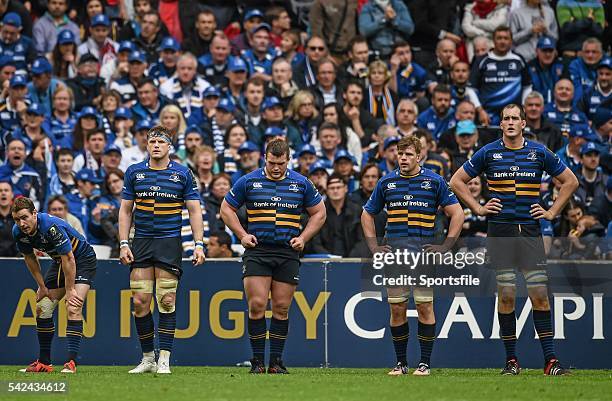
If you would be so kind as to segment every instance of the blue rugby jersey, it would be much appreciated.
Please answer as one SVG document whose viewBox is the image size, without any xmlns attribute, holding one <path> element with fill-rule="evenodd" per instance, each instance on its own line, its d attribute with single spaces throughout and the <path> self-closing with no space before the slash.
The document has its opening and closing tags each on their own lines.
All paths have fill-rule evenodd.
<svg viewBox="0 0 612 401">
<path fill-rule="evenodd" d="M 259 244 L 289 246 L 289 241 L 300 234 L 301 230 L 300 217 L 305 208 L 315 206 L 323 199 L 311 182 L 307 178 L 292 170 L 288 170 L 282 179 L 274 180 L 267 177 L 263 167 L 239 178 L 225 197 L 226 202 L 236 210 L 246 203 L 248 222 L 247 232 L 256 236 Z"/>
<path fill-rule="evenodd" d="M 500 199 L 502 206 L 501 212 L 495 215 L 489 215 L 489 222 L 519 224 L 537 224 L 536 220 L 530 215 L 531 204 L 540 203 L 540 185 L 543 172 L 547 172 L 552 177 L 559 175 L 567 168 L 559 158 L 543 145 L 534 141 L 525 140 L 522 147 L 517 149 L 506 148 L 502 140 L 497 140 L 486 145 L 476 152 L 471 159 L 464 163 L 463 168 L 471 178 L 485 172 L 491 197 Z"/>
<path fill-rule="evenodd" d="M 86 239 L 64 220 L 45 213 L 38 213 L 37 218 L 37 231 L 33 236 L 25 235 L 17 225 L 14 226 L 12 234 L 17 246 L 18 250 L 24 254 L 32 254 L 35 249 L 46 253 L 57 263 L 61 263 L 61 256 L 69 254 L 72 251 L 77 265 L 83 261 L 88 261 L 96 256 L 93 249 Z"/>
<path fill-rule="evenodd" d="M 445 207 L 459 202 L 442 177 L 428 169 L 422 167 L 418 174 L 410 176 L 401 175 L 399 169 L 393 171 L 379 180 L 369 199 L 363 208 L 368 214 L 375 215 L 379 213 L 385 208 L 388 216 L 385 237 L 390 238 L 410 237 L 417 238 L 425 238 L 434 236 L 434 225 L 438 207 Z"/>
<path fill-rule="evenodd" d="M 201 200 L 198 190 L 196 181 L 191 171 L 187 167 L 171 161 L 166 169 L 154 169 L 149 166 L 148 160 L 128 166 L 125 176 L 122 199 L 135 200 L 136 207 L 134 215 L 135 237 L 140 238 L 169 238 L 181 236 L 182 218 L 182 210 L 186 200 Z"/>
</svg>

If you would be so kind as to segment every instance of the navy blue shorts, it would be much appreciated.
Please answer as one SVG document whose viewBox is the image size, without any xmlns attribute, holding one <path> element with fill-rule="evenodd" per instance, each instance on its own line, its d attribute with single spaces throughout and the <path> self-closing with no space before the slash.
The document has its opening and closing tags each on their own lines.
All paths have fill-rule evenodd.
<svg viewBox="0 0 612 401">
<path fill-rule="evenodd" d="M 96 272 L 97 260 L 95 255 L 90 257 L 77 260 L 76 263 L 76 267 L 75 284 L 87 284 L 91 287 L 93 287 L 93 281 Z M 65 288 L 65 275 L 61 268 L 61 263 L 54 260 L 48 271 L 46 273 L 44 278 L 45 282 L 45 286 L 49 289 Z"/>
<path fill-rule="evenodd" d="M 543 241 L 539 224 L 517 224 L 497 223 L 489 222 L 487 234 L 487 249 L 491 266 L 496 269 L 518 269 L 524 271 L 540 270 L 545 268 L 546 264 L 546 256 Z"/>
<path fill-rule="evenodd" d="M 258 245 L 254 248 L 247 248 L 242 258 L 243 264 L 243 277 L 254 276 L 266 276 L 271 277 L 275 281 L 283 282 L 297 285 L 299 281 L 299 274 L 300 262 L 298 252 L 290 248 Z"/>
<path fill-rule="evenodd" d="M 182 242 L 180 237 L 175 237 L 171 238 L 134 238 L 132 245 L 132 252 L 135 259 L 130 268 L 144 268 L 153 267 L 160 268 L 173 274 L 180 279 L 182 272 Z"/>
</svg>

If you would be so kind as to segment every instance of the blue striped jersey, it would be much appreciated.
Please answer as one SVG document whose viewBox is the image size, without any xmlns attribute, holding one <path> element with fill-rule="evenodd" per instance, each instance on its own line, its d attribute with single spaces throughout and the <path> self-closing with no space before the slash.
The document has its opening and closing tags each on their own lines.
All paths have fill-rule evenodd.
<svg viewBox="0 0 612 401">
<path fill-rule="evenodd" d="M 86 261 L 95 258 L 95 252 L 84 236 L 77 232 L 72 226 L 62 219 L 50 215 L 46 213 L 37 213 L 37 231 L 32 237 L 24 233 L 16 224 L 13 228 L 13 237 L 16 242 L 18 250 L 24 254 L 32 254 L 35 249 L 39 251 L 44 252 L 56 262 L 59 263 L 62 255 L 66 255 L 72 252 L 77 265 L 82 261 Z"/>
<path fill-rule="evenodd" d="M 239 178 L 225 197 L 226 202 L 232 207 L 237 209 L 246 204 L 248 226 L 246 232 L 256 236 L 259 244 L 278 245 L 289 247 L 289 241 L 300 234 L 301 230 L 300 217 L 305 208 L 313 207 L 323 200 L 313 184 L 307 178 L 292 170 L 288 170 L 282 179 L 274 180 L 267 177 L 263 167 Z"/>
<path fill-rule="evenodd" d="M 438 208 L 458 203 L 457 199 L 444 179 L 430 170 L 423 167 L 417 174 L 409 176 L 402 175 L 398 168 L 378 181 L 372 194 L 363 208 L 368 213 L 374 215 L 380 213 L 385 207 L 388 215 L 385 237 L 390 238 L 410 237 L 419 238 L 433 237 L 434 233 L 434 223 Z"/>
<path fill-rule="evenodd" d="M 544 171 L 553 177 L 559 175 L 567 168 L 559 158 L 543 145 L 534 141 L 524 141 L 522 147 L 517 149 L 506 148 L 502 140 L 497 140 L 486 145 L 476 152 L 471 159 L 464 163 L 463 168 L 470 177 L 485 173 L 491 197 L 499 198 L 503 206 L 501 212 L 495 215 L 489 215 L 489 222 L 520 224 L 537 224 L 537 222 L 530 214 L 531 205 L 540 202 L 540 188 L 542 176 Z"/>
<path fill-rule="evenodd" d="M 130 165 L 126 171 L 122 195 L 122 199 L 134 200 L 136 205 L 134 216 L 135 237 L 161 238 L 180 237 L 182 224 L 182 209 L 186 200 L 201 200 L 198 190 L 196 181 L 191 171 L 187 167 L 171 161 L 165 169 L 154 169 L 149 166 L 148 160 L 139 163 Z"/>
</svg>

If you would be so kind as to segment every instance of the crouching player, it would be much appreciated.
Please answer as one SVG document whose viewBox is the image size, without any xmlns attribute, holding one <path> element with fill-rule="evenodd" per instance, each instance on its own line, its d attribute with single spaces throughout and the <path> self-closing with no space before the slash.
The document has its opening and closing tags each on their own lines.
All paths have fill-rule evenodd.
<svg viewBox="0 0 612 401">
<path fill-rule="evenodd" d="M 128 373 L 140 373 L 153 372 L 167 374 L 171 373 L 169 365 L 176 325 L 175 300 L 179 280 L 182 274 L 181 264 L 183 251 L 181 242 L 182 212 L 184 204 L 188 211 L 195 244 L 193 263 L 197 265 L 204 263 L 203 240 L 203 225 L 200 198 L 194 177 L 189 169 L 170 160 L 171 133 L 162 126 L 156 126 L 148 132 L 147 150 L 149 155 L 148 160 L 129 166 L 126 172 L 119 217 L 120 257 L 122 263 L 130 266 L 130 285 L 133 295 L 135 323 L 143 354 L 141 363 Z M 160 349 L 159 358 L 156 363 L 154 352 L 154 323 L 150 308 L 154 289 L 159 313 L 158 337 Z M 128 240 L 132 219 L 134 213 L 135 234 L 131 250 Z"/>
<path fill-rule="evenodd" d="M 372 254 L 391 251 L 391 246 L 406 248 L 413 252 L 427 251 L 444 253 L 450 249 L 459 236 L 464 219 L 464 212 L 443 178 L 430 170 L 420 167 L 421 142 L 417 137 L 412 136 L 403 138 L 398 143 L 398 158 L 399 168 L 379 180 L 362 213 L 361 223 Z M 391 311 L 390 325 L 393 342 L 397 358 L 397 365 L 388 375 L 402 375 L 408 373 L 406 351 L 409 335 L 409 326 L 407 320 L 407 304 L 410 294 L 410 287 L 387 287 L 387 297 Z M 433 288 L 413 287 L 413 295 L 418 315 L 418 335 L 421 351 L 420 362 L 413 375 L 430 375 L 430 358 L 435 337 L 435 317 L 433 307 Z M 447 237 L 442 245 L 430 245 L 434 232 L 434 222 L 439 206 L 451 218 Z M 381 212 L 385 207 L 388 215 L 385 237 L 387 245 L 378 246 L 374 216 Z M 419 266 L 416 271 L 417 273 L 427 266 Z"/>
<path fill-rule="evenodd" d="M 39 358 L 21 371 L 26 372 L 52 372 L 51 357 L 51 346 L 55 331 L 53 313 L 60 299 L 65 295 L 68 320 L 66 334 L 68 345 L 68 356 L 61 373 L 76 373 L 76 361 L 80 346 L 83 328 L 83 320 L 82 309 L 96 271 L 97 258 L 93 249 L 83 236 L 62 219 L 43 213 L 37 212 L 32 201 L 28 198 L 19 198 L 14 201 L 12 209 L 12 216 L 16 223 L 13 229 L 13 235 L 18 249 L 23 255 L 27 267 L 38 285 L 36 297 L 37 302 L 36 319 L 39 344 Z M 54 260 L 43 278 L 39 261 L 34 250 L 42 251 Z"/>
</svg>

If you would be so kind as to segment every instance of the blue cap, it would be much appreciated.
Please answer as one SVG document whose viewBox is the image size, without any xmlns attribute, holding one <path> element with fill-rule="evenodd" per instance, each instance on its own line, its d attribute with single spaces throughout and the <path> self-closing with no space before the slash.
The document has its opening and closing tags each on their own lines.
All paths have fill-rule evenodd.
<svg viewBox="0 0 612 401">
<path fill-rule="evenodd" d="M 390 146 L 399 142 L 401 138 L 398 136 L 392 136 L 390 137 L 389 137 L 384 140 L 383 149 L 385 150 Z"/>
<path fill-rule="evenodd" d="M 146 57 L 144 53 L 139 50 L 135 50 L 130 53 L 130 54 L 128 58 L 128 63 L 135 62 L 146 63 Z"/>
<path fill-rule="evenodd" d="M 605 124 L 611 119 L 612 119 L 612 108 L 601 106 L 597 108 L 595 113 L 592 118 L 593 126 L 597 129 L 604 125 Z"/>
<path fill-rule="evenodd" d="M 238 154 L 245 152 L 249 152 L 260 151 L 260 150 L 256 144 L 250 141 L 245 141 L 238 149 Z"/>
<path fill-rule="evenodd" d="M 201 136 L 203 136 L 203 133 L 199 126 L 195 125 L 192 124 L 187 127 L 185 131 L 185 136 L 186 136 L 191 133 L 195 132 L 199 134 Z"/>
<path fill-rule="evenodd" d="M 136 131 L 147 130 L 147 131 L 154 127 L 154 126 L 153 122 L 149 119 L 142 119 L 136 123 L 135 129 Z"/>
<path fill-rule="evenodd" d="M 118 107 L 115 111 L 115 119 L 120 118 L 128 119 L 132 119 L 132 113 L 130 109 L 126 107 Z"/>
<path fill-rule="evenodd" d="M 337 151 L 334 157 L 334 163 L 338 162 L 339 160 L 346 159 L 354 163 L 355 163 L 355 161 L 352 155 L 347 151 L 343 149 L 341 149 Z"/>
<path fill-rule="evenodd" d="M 5 14 L 2 20 L 2 24 L 5 25 L 9 25 L 13 26 L 17 28 L 21 28 L 22 26 L 22 20 L 18 13 L 12 12 L 10 12 Z"/>
<path fill-rule="evenodd" d="M 250 10 L 246 13 L 244 18 L 243 21 L 248 21 L 253 18 L 258 17 L 262 19 L 264 18 L 264 14 L 258 9 L 254 9 Z"/>
<path fill-rule="evenodd" d="M 86 116 L 88 116 L 97 117 L 98 113 L 97 112 L 93 107 L 89 106 L 84 106 L 78 114 L 78 119 L 80 119 Z"/>
<path fill-rule="evenodd" d="M 263 30 L 267 30 L 269 33 L 272 30 L 269 24 L 265 23 L 261 23 L 253 28 L 251 31 L 252 34 L 254 34 L 259 31 L 263 29 Z"/>
<path fill-rule="evenodd" d="M 73 32 L 67 29 L 63 29 L 65 30 L 61 30 L 58 34 L 57 40 L 58 44 L 62 45 L 63 44 L 67 44 L 71 43 L 76 44 L 76 38 Z"/>
<path fill-rule="evenodd" d="M 569 137 L 572 138 L 576 137 L 579 138 L 584 138 L 588 137 L 590 133 L 589 134 L 590 127 L 586 124 L 578 124 L 580 125 L 571 126 L 570 128 Z"/>
<path fill-rule="evenodd" d="M 300 157 L 305 154 L 311 154 L 316 155 L 316 151 L 313 145 L 309 144 L 304 144 L 300 149 L 298 152 L 297 156 Z"/>
<path fill-rule="evenodd" d="M 244 71 L 248 71 L 248 68 L 246 62 L 240 57 L 232 57 L 229 62 L 228 69 L 231 72 Z"/>
<path fill-rule="evenodd" d="M 43 116 L 45 113 L 42 107 L 37 103 L 31 103 L 29 107 L 27 109 L 27 113 L 29 114 L 33 114 L 39 116 Z"/>
<path fill-rule="evenodd" d="M 310 166 L 308 174 L 311 175 L 315 172 L 318 171 L 323 171 L 327 173 L 327 166 L 325 162 L 321 160 L 318 160 Z"/>
<path fill-rule="evenodd" d="M 266 110 L 270 108 L 279 106 L 282 107 L 282 103 L 281 102 L 277 97 L 273 96 L 265 98 L 262 104 L 262 110 Z"/>
<path fill-rule="evenodd" d="M 204 98 L 211 97 L 220 97 L 220 93 L 218 89 L 215 86 L 211 85 L 204 90 L 203 95 Z"/>
<path fill-rule="evenodd" d="M 271 126 L 266 129 L 264 133 L 264 137 L 286 136 L 287 134 L 285 130 L 277 126 Z"/>
<path fill-rule="evenodd" d="M 10 79 L 9 84 L 10 88 L 13 88 L 21 86 L 27 86 L 27 80 L 25 76 L 20 74 L 16 74 Z"/>
<path fill-rule="evenodd" d="M 588 142 L 582 146 L 581 149 L 580 154 L 583 155 L 591 152 L 595 152 L 599 154 L 602 152 L 600 150 L 594 142 Z"/>
<path fill-rule="evenodd" d="M 168 50 L 179 51 L 180 49 L 180 44 L 172 37 L 165 37 L 162 41 L 159 48 L 159 51 Z"/>
<path fill-rule="evenodd" d="M 1 54 L 3 55 L 0 55 L 0 68 L 2 68 L 9 65 L 15 66 L 15 61 L 14 63 L 13 57 L 9 56 L 5 54 Z"/>
<path fill-rule="evenodd" d="M 105 149 L 104 154 L 108 154 L 112 152 L 116 152 L 120 154 L 121 156 L 122 152 L 121 149 L 116 145 L 114 143 L 110 143 L 112 144 L 107 145 Z"/>
<path fill-rule="evenodd" d="M 476 127 L 475 123 L 471 120 L 462 120 L 457 123 L 456 132 L 457 135 L 471 135 L 475 133 L 477 128 Z"/>
<path fill-rule="evenodd" d="M 605 68 L 612 69 L 612 57 L 603 57 L 599 63 L 597 67 L 597 69 L 601 68 Z"/>
<path fill-rule="evenodd" d="M 217 108 L 229 113 L 233 113 L 235 111 L 235 107 L 234 103 L 230 100 L 226 98 L 222 98 L 219 102 L 216 107 Z"/>
<path fill-rule="evenodd" d="M 76 173 L 76 177 L 75 177 L 77 181 L 85 181 L 90 182 L 95 184 L 99 184 L 103 182 L 102 178 L 97 177 L 95 173 L 92 169 L 86 168 L 82 169 Z"/>
<path fill-rule="evenodd" d="M 47 58 L 43 57 L 37 57 L 32 64 L 31 70 L 32 74 L 36 75 L 53 72 L 52 71 L 52 67 Z"/>
<path fill-rule="evenodd" d="M 130 53 L 136 50 L 137 48 L 135 44 L 133 42 L 129 41 L 121 41 L 119 45 L 119 52 L 129 51 Z"/>
<path fill-rule="evenodd" d="M 104 14 L 96 14 L 91 20 L 91 27 L 102 26 L 106 27 L 110 27 L 110 22 L 108 17 Z"/>
<path fill-rule="evenodd" d="M 556 41 L 552 38 L 548 36 L 543 36 L 541 37 L 540 37 L 537 43 L 537 48 L 540 49 L 556 49 Z"/>
</svg>

